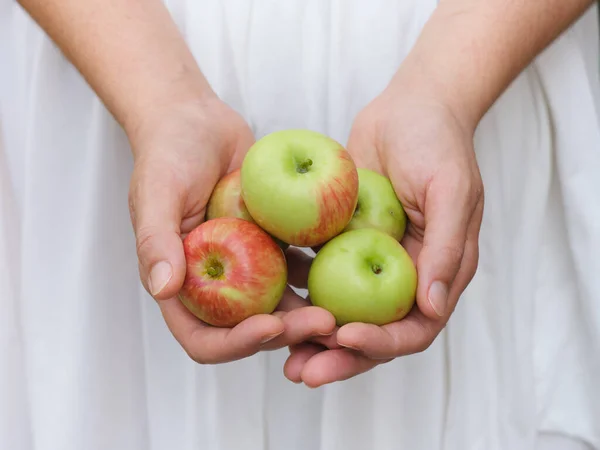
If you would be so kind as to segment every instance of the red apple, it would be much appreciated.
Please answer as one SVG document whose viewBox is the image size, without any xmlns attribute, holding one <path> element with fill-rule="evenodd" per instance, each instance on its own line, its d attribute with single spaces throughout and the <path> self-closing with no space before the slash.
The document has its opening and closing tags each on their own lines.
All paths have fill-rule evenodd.
<svg viewBox="0 0 600 450">
<path fill-rule="evenodd" d="M 213 326 L 232 327 L 249 317 L 258 314 L 270 314 L 275 310 L 283 294 L 287 281 L 287 265 L 283 252 L 268 234 L 254 223 L 239 218 L 224 217 L 205 221 L 189 233 L 183 241 L 187 267 L 186 275 L 183 286 L 179 293 L 179 300 L 199 319 Z"/>
<path fill-rule="evenodd" d="M 243 200 L 241 190 L 241 174 L 239 168 L 221 178 L 213 190 L 207 206 L 206 219 L 209 220 L 222 217 L 235 217 L 256 223 L 248 211 Z M 271 235 L 280 248 L 286 250 L 290 245 Z"/>
</svg>

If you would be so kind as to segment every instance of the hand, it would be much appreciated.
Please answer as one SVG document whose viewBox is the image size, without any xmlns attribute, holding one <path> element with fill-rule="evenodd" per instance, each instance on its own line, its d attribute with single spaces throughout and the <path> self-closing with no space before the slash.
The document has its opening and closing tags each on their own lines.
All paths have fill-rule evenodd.
<svg viewBox="0 0 600 450">
<path fill-rule="evenodd" d="M 135 164 L 131 181 L 129 198 L 132 223 L 135 231 L 141 281 L 146 289 L 157 301 L 170 331 L 192 359 L 200 363 L 221 363 L 249 356 L 262 349 L 273 349 L 304 341 L 312 336 L 332 333 L 335 323 L 333 317 L 326 311 L 310 306 L 288 287 L 276 313 L 272 315 L 258 315 L 248 319 L 231 329 L 212 327 L 203 323 L 190 313 L 176 297 L 185 277 L 186 265 L 181 238 L 203 221 L 208 200 L 216 183 L 226 173 L 239 167 L 246 152 L 254 141 L 253 133 L 241 117 L 217 98 L 212 96 L 199 102 L 171 105 L 157 109 L 151 117 L 146 117 L 128 132 L 134 154 Z"/>
<path fill-rule="evenodd" d="M 423 351 L 428 348 L 446 324 L 460 296 L 476 272 L 478 261 L 478 239 L 483 213 L 483 187 L 473 148 L 474 127 L 470 127 L 440 96 L 417 94 L 428 90 L 413 89 L 410 83 L 397 80 L 357 116 L 350 135 L 347 147 L 358 166 L 372 169 L 389 177 L 410 221 L 406 234 L 402 242 L 417 266 L 418 282 L 416 305 L 404 319 L 381 327 L 360 323 L 347 324 L 337 330 L 335 340 L 343 349 L 327 349 L 309 342 L 290 347 L 291 354 L 285 366 L 285 373 L 288 378 L 314 387 L 349 378 L 397 357 Z"/>
</svg>

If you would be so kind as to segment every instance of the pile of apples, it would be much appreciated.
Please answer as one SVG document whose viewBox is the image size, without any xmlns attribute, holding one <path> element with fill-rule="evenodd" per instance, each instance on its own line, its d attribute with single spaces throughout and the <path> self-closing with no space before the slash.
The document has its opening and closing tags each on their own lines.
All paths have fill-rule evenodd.
<svg viewBox="0 0 600 450">
<path fill-rule="evenodd" d="M 310 130 L 282 130 L 266 135 L 250 148 L 239 169 L 223 177 L 215 187 L 207 206 L 206 221 L 190 232 L 183 241 L 187 265 L 186 277 L 178 298 L 200 320 L 213 326 L 230 327 L 255 314 L 270 314 L 275 310 L 282 297 L 287 284 L 287 264 L 285 252 L 288 246 L 309 247 L 317 252 L 309 270 L 308 291 L 312 304 L 330 311 L 340 326 L 354 321 L 381 325 L 402 319 L 414 305 L 418 275 L 412 260 L 400 243 L 407 225 L 407 216 L 388 179 L 375 172 L 357 167 L 351 156 L 341 144 L 327 136 Z"/>
</svg>

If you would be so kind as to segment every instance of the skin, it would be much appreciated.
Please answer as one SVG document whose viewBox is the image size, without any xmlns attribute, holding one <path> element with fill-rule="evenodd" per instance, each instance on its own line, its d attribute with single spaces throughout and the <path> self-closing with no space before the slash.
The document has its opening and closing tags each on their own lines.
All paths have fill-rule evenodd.
<svg viewBox="0 0 600 450">
<path fill-rule="evenodd" d="M 477 269 L 478 237 L 483 209 L 483 189 L 473 150 L 473 134 L 481 117 L 527 64 L 593 4 L 593 0 L 541 0 L 533 2 L 518 0 L 441 0 L 413 48 L 385 90 L 359 114 L 354 123 L 347 147 L 357 164 L 389 176 L 411 222 L 404 241 L 418 268 L 417 307 L 404 320 L 382 327 L 348 323 L 328 339 L 316 339 L 333 350 L 300 342 L 335 330 L 334 317 L 321 309 L 308 306 L 292 294 L 284 296 L 279 315 L 257 315 L 230 329 L 207 329 L 174 297 L 186 276 L 181 236 L 201 222 L 211 190 L 223 175 L 239 166 L 254 137 L 242 118 L 215 97 L 160 0 L 19 0 L 21 4 L 72 61 L 126 131 L 132 145 L 135 163 L 130 200 L 133 227 L 136 233 L 141 281 L 157 301 L 172 333 L 195 361 L 215 363 L 242 358 L 264 349 L 290 344 L 292 354 L 284 367 L 288 379 L 315 387 L 355 376 L 393 358 L 425 350 L 444 327 L 461 294 Z M 300 263 L 290 263 L 293 271 L 304 272 Z M 430 299 L 444 299 L 433 309 Z M 276 335 L 267 346 L 261 342 Z"/>
<path fill-rule="evenodd" d="M 345 148 L 331 138 L 310 130 L 284 130 L 269 134 L 257 142 L 249 151 L 241 168 L 243 197 L 250 214 L 261 227 L 279 239 L 299 247 L 309 247 L 323 243 L 340 233 L 351 219 L 358 198 L 358 176 L 355 164 Z"/>
<path fill-rule="evenodd" d="M 286 286 L 287 268 L 284 254 L 274 241 L 256 225 L 243 219 L 225 217 L 209 221 L 200 225 L 187 235 L 184 241 L 184 248 L 187 264 L 186 278 L 178 297 L 190 311 L 201 320 L 213 326 L 232 327 L 249 317 L 258 314 L 269 314 L 274 311 L 282 296 Z"/>
</svg>

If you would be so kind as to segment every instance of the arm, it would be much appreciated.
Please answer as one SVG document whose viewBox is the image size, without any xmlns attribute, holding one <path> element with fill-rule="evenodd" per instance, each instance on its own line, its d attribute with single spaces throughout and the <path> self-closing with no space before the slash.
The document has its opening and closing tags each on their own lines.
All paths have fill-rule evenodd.
<svg viewBox="0 0 600 450">
<path fill-rule="evenodd" d="M 18 0 L 23 7 L 58 46 L 84 77 L 119 123 L 128 131 L 134 130 L 143 114 L 165 103 L 204 97 L 213 93 L 161 0 Z"/>
<path fill-rule="evenodd" d="M 592 0 L 440 0 L 439 5 L 424 28 L 417 42 L 385 91 L 362 110 L 354 122 L 347 146 L 358 166 L 372 169 L 388 176 L 409 217 L 408 226 L 402 242 L 418 267 L 416 306 L 401 320 L 378 327 L 368 324 L 353 323 L 340 327 L 335 334 L 337 344 L 347 348 L 325 350 L 309 345 L 295 346 L 284 368 L 287 377 L 314 387 L 355 376 L 394 358 L 423 351 L 428 348 L 447 323 L 460 297 L 476 273 L 479 257 L 479 236 L 484 206 L 483 186 L 473 147 L 473 132 L 480 118 L 507 86 L 535 56 L 584 12 Z"/>
<path fill-rule="evenodd" d="M 148 292 L 156 299 L 167 326 L 189 356 L 199 363 L 214 364 L 241 359 L 262 350 L 280 348 L 300 343 L 312 336 L 331 334 L 336 323 L 327 311 L 314 309 L 288 289 L 282 298 L 277 315 L 255 315 L 232 329 L 207 326 L 192 315 L 176 296 L 185 278 L 186 262 L 181 235 L 190 231 L 203 221 L 207 202 L 217 181 L 229 170 L 238 167 L 246 151 L 255 140 L 252 132 L 242 117 L 218 99 L 207 83 L 161 0 L 18 0 L 84 76 L 128 134 L 132 145 L 135 162 L 130 184 L 129 203 L 136 239 L 141 281 Z"/>
<path fill-rule="evenodd" d="M 594 0 L 491 0 L 487 1 L 473 0 L 441 0 L 438 7 L 425 26 L 419 39 L 396 78 L 407 82 L 416 89 L 435 89 L 466 121 L 468 126 L 474 127 L 489 108 L 513 80 L 535 57 L 576 20 L 593 4 Z"/>
</svg>

